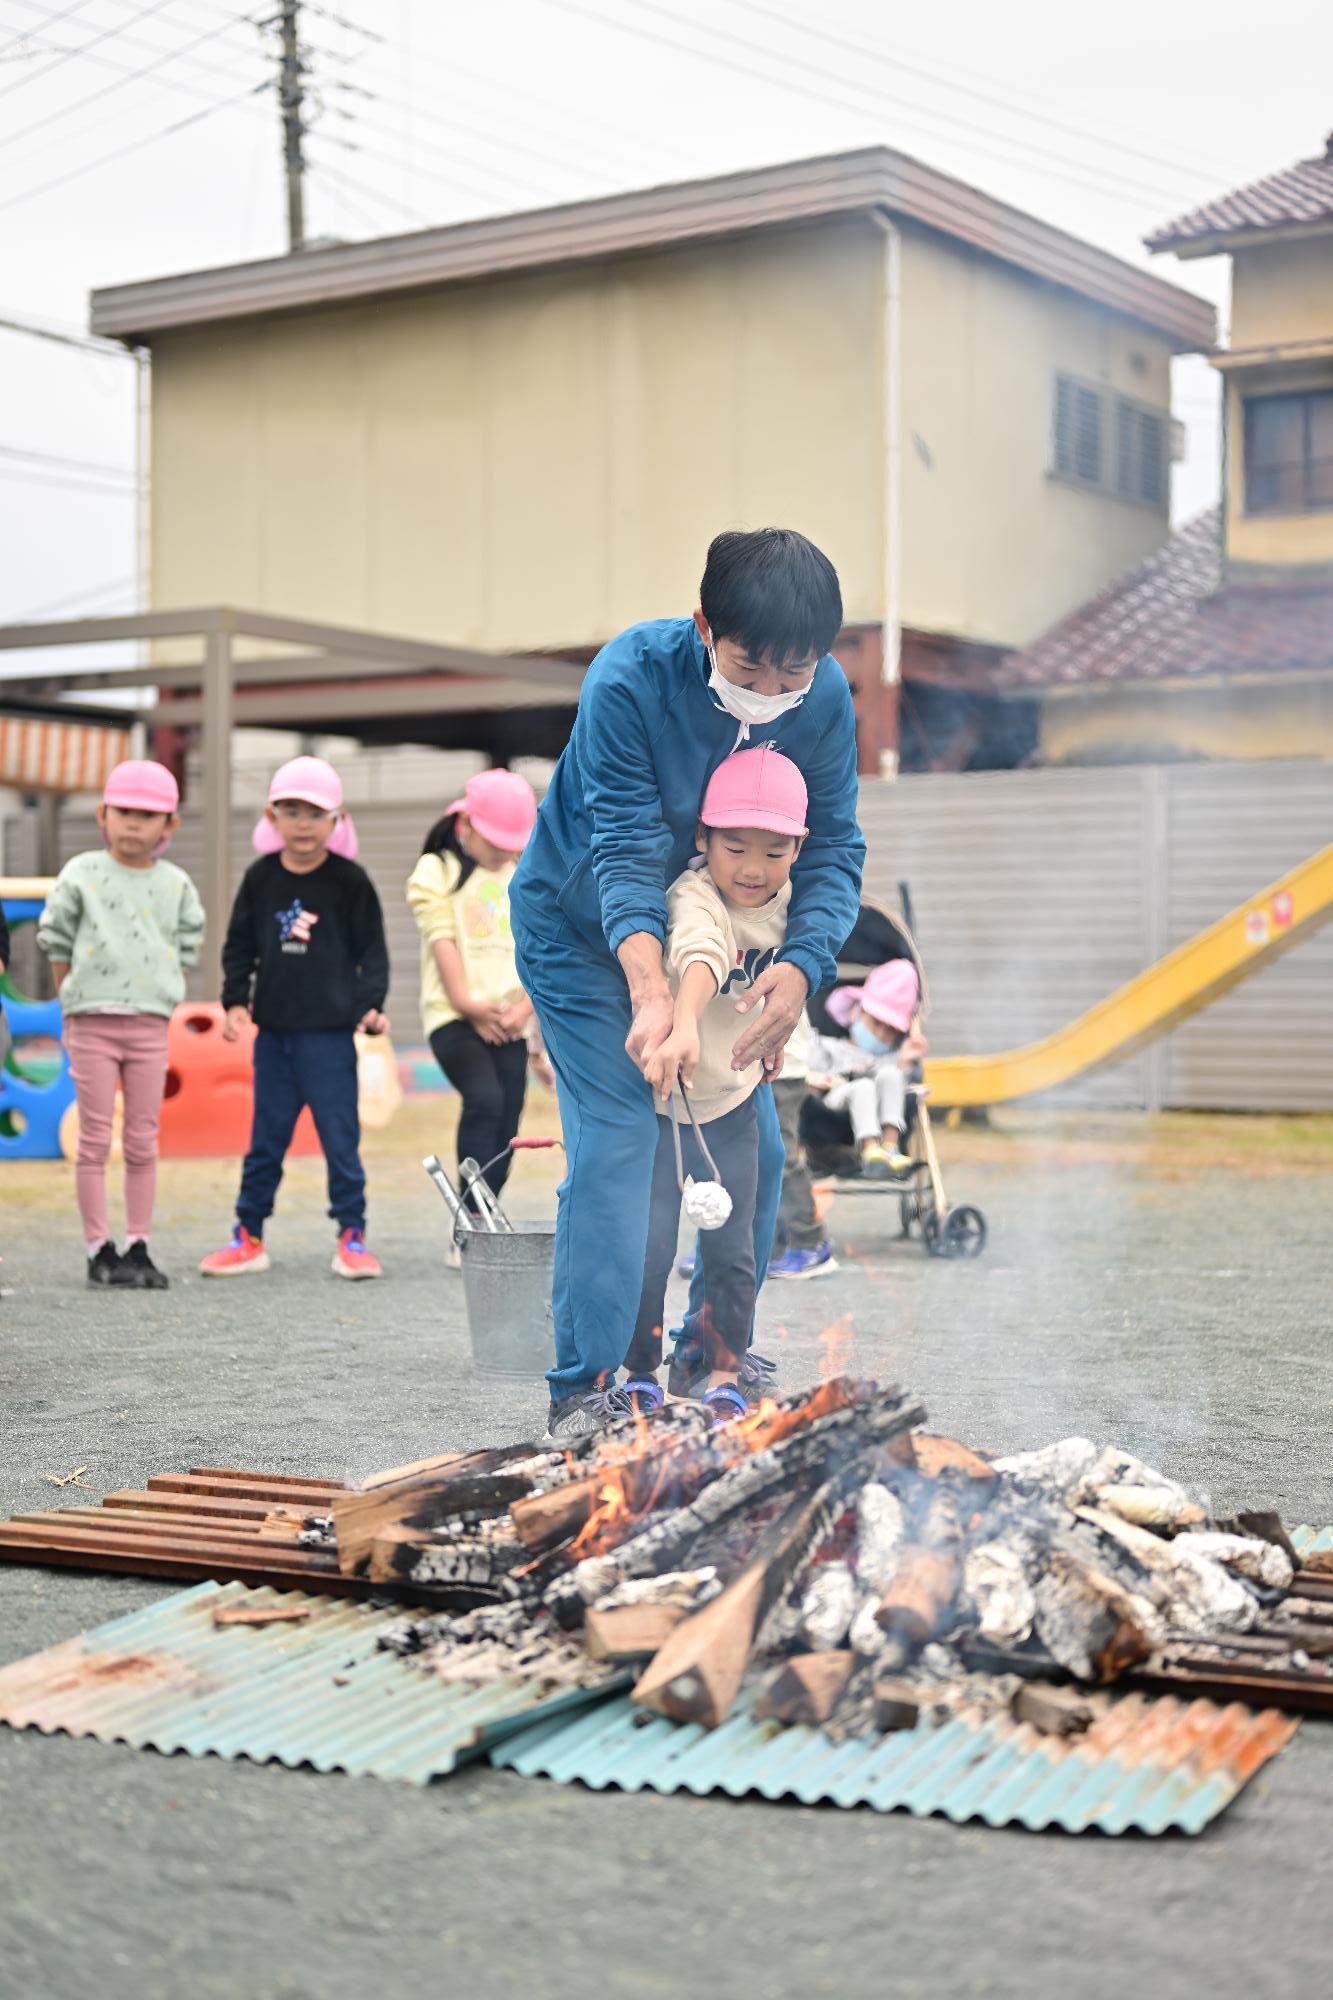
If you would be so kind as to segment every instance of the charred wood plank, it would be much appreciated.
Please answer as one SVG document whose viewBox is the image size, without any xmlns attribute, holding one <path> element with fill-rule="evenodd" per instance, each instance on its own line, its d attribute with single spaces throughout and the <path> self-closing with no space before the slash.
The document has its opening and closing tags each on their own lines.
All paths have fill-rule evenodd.
<svg viewBox="0 0 1333 2000">
<path fill-rule="evenodd" d="M 773 1719 L 786 1724 L 817 1727 L 826 1721 L 847 1687 L 856 1664 L 855 1655 L 851 1651 L 839 1650 L 795 1655 L 787 1661 L 769 1683 L 754 1706 L 756 1719 Z"/>
<path fill-rule="evenodd" d="M 584 1638 L 587 1651 L 593 1659 L 623 1662 L 648 1659 L 654 1656 L 677 1626 L 690 1614 L 683 1606 L 666 1603 L 645 1603 L 609 1609 L 590 1608 L 585 1619 Z"/>
</svg>

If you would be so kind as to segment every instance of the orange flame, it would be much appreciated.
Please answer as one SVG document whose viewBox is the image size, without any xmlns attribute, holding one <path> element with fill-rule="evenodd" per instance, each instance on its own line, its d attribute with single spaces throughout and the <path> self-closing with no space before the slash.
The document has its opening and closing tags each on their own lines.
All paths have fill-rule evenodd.
<svg viewBox="0 0 1333 2000">
<path fill-rule="evenodd" d="M 819 1335 L 821 1350 L 820 1375 L 821 1383 L 828 1383 L 843 1374 L 851 1356 L 854 1337 L 854 1314 L 846 1312 Z"/>
</svg>

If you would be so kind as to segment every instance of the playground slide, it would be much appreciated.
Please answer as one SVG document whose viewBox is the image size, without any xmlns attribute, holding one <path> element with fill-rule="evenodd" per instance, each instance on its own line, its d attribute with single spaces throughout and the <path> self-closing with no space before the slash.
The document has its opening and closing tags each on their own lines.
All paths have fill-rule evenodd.
<svg viewBox="0 0 1333 2000">
<path fill-rule="evenodd" d="M 985 1107 L 1048 1090 L 1092 1069 L 1134 1054 L 1294 947 L 1333 918 L 1333 846 L 1326 847 L 1192 938 L 1067 1025 L 1031 1044 L 993 1055 L 928 1059 L 925 1078 L 937 1107 Z"/>
</svg>

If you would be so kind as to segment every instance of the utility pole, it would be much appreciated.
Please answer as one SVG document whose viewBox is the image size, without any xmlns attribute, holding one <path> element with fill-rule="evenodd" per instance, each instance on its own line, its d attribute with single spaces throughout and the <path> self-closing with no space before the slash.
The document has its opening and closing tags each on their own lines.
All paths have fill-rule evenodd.
<svg viewBox="0 0 1333 2000">
<path fill-rule="evenodd" d="M 289 253 L 301 251 L 305 245 L 303 127 L 303 70 L 299 42 L 299 0 L 282 0 L 280 21 L 281 57 L 279 96 L 283 127 L 283 144 L 287 205 Z"/>
</svg>

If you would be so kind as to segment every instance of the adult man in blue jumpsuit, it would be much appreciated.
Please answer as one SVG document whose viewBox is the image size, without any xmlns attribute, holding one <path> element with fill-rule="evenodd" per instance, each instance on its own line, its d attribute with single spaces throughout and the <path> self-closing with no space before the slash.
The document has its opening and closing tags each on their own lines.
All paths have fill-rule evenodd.
<svg viewBox="0 0 1333 2000">
<path fill-rule="evenodd" d="M 614 1383 L 635 1319 L 642 1281 L 658 1113 L 641 1067 L 671 1031 L 673 1002 L 664 972 L 665 890 L 691 859 L 701 799 L 714 768 L 738 747 L 771 742 L 800 767 L 808 787 L 810 831 L 794 870 L 787 940 L 778 960 L 755 983 L 742 1009 L 763 1011 L 738 1027 L 735 1066 L 762 1060 L 771 1079 L 810 990 L 834 978 L 835 956 L 857 917 L 864 843 L 857 825 L 855 735 L 850 688 L 829 648 L 843 620 L 837 573 L 818 549 L 792 530 L 720 534 L 710 547 L 696 615 L 635 625 L 602 649 L 588 670 L 570 743 L 560 759 L 509 894 L 520 978 L 534 1003 L 557 1082 L 568 1170 L 560 1191 L 553 1288 L 556 1365 L 549 1373 L 551 1437 L 572 1437 L 602 1426 L 628 1404 Z M 765 1272 L 771 1251 L 785 1153 L 768 1083 L 759 1088 L 760 1167 L 755 1229 L 756 1269 Z"/>
</svg>

